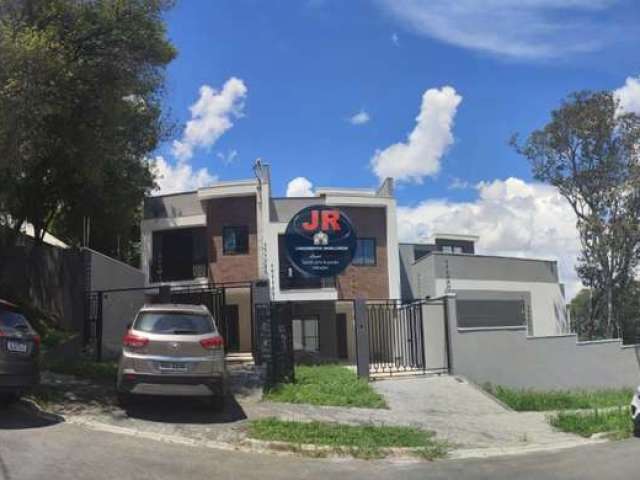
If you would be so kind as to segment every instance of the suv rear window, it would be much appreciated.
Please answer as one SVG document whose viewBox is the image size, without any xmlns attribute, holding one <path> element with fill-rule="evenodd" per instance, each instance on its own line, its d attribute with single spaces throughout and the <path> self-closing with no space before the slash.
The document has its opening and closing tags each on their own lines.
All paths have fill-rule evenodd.
<svg viewBox="0 0 640 480">
<path fill-rule="evenodd" d="M 166 334 L 177 335 L 181 334 L 188 335 L 196 335 L 214 332 L 213 322 L 208 315 L 191 313 L 169 312 L 142 312 L 137 318 L 134 325 L 134 329 L 140 331 L 157 334 Z"/>
<path fill-rule="evenodd" d="M 13 331 L 17 330 L 26 331 L 31 331 L 31 328 L 25 317 L 21 313 L 10 310 L 0 307 L 0 331 Z"/>
</svg>

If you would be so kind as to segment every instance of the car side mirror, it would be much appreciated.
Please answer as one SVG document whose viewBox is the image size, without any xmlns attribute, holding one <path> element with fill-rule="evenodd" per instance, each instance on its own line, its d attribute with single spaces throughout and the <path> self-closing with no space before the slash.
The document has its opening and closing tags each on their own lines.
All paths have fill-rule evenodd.
<svg viewBox="0 0 640 480">
<path fill-rule="evenodd" d="M 129 322 L 126 327 L 127 330 L 130 330 L 132 327 L 132 322 Z"/>
</svg>

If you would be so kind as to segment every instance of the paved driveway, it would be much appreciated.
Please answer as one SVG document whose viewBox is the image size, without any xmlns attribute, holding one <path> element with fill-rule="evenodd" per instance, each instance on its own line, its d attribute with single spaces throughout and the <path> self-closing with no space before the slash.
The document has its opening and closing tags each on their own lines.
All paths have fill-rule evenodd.
<svg viewBox="0 0 640 480">
<path fill-rule="evenodd" d="M 391 410 L 389 417 L 394 422 L 422 427 L 436 431 L 438 435 L 466 448 L 490 449 L 506 449 L 528 447 L 560 446 L 584 444 L 591 442 L 576 436 L 556 431 L 547 423 L 544 412 L 518 413 L 504 407 L 478 387 L 460 378 L 451 376 L 423 377 L 382 380 L 373 383 L 374 388 L 385 397 Z"/>
</svg>

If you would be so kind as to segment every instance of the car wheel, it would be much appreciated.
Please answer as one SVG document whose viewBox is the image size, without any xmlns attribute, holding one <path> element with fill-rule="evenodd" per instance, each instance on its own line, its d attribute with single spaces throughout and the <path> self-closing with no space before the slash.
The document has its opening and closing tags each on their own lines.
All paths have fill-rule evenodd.
<svg viewBox="0 0 640 480">
<path fill-rule="evenodd" d="M 638 415 L 634 420 L 634 429 L 633 433 L 635 437 L 640 438 L 640 415 Z"/>
<path fill-rule="evenodd" d="M 226 396 L 222 395 L 215 395 L 217 396 L 212 396 L 209 401 L 209 405 L 213 410 L 220 411 L 224 410 L 226 402 Z"/>
</svg>

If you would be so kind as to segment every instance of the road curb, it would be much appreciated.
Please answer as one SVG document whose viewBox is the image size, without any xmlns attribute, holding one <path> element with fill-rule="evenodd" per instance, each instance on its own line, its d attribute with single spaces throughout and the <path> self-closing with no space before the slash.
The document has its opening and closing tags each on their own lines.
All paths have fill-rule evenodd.
<svg viewBox="0 0 640 480">
<path fill-rule="evenodd" d="M 103 432 L 130 436 L 179 445 L 240 452 L 292 456 L 307 455 L 338 459 L 355 458 L 351 455 L 340 454 L 328 447 L 315 445 L 300 445 L 286 442 L 266 441 L 246 438 L 236 443 L 207 440 L 198 440 L 181 436 L 147 432 L 131 428 L 111 425 L 93 420 L 76 417 L 68 417 L 65 422 Z M 606 439 L 582 439 L 578 440 L 552 444 L 511 447 L 468 448 L 456 449 L 451 450 L 447 456 L 438 460 L 453 460 L 524 455 L 536 453 L 547 453 L 585 446 L 595 445 L 610 442 Z M 429 460 L 419 458 L 416 454 L 416 450 L 408 448 L 390 448 L 383 450 L 392 455 L 381 460 L 389 461 L 412 462 L 425 462 Z"/>
<path fill-rule="evenodd" d="M 484 458 L 524 455 L 536 453 L 548 453 L 586 446 L 590 446 L 610 442 L 606 439 L 583 439 L 581 440 L 564 442 L 555 444 L 543 445 L 534 445 L 514 447 L 506 447 L 467 449 L 463 449 L 453 450 L 448 457 L 448 459 L 461 459 Z"/>
</svg>

